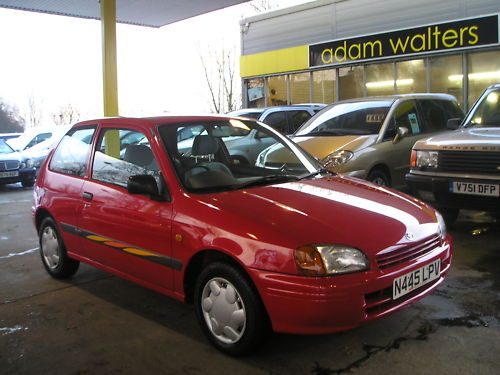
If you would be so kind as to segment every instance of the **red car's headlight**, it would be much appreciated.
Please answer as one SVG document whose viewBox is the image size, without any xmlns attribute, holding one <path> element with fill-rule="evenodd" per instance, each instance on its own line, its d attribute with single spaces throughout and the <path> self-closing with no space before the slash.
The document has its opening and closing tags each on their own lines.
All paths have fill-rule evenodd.
<svg viewBox="0 0 500 375">
<path fill-rule="evenodd" d="M 361 251 L 355 248 L 343 245 L 310 245 L 297 248 L 294 253 L 295 262 L 300 273 L 307 276 L 314 276 L 335 275 L 363 271 L 369 268 L 369 261 L 365 254 Z"/>
</svg>

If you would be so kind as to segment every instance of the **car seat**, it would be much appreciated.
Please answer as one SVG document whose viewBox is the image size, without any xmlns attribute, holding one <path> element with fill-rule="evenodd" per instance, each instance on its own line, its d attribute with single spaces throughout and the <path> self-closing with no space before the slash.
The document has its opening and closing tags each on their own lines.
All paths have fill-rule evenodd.
<svg viewBox="0 0 500 375">
<path fill-rule="evenodd" d="M 190 157 L 195 160 L 195 165 L 185 173 L 185 180 L 189 185 L 189 179 L 193 176 L 208 171 L 215 171 L 222 172 L 232 177 L 232 172 L 226 164 L 229 159 L 229 154 L 224 150 L 225 146 L 221 145 L 222 140 L 216 137 L 208 135 L 197 135 L 194 139 Z"/>
</svg>

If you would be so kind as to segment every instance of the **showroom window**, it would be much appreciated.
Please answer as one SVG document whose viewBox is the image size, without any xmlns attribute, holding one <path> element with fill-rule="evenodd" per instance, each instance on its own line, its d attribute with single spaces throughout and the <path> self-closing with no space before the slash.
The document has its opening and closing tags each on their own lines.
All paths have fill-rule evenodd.
<svg viewBox="0 0 500 375">
<path fill-rule="evenodd" d="M 312 97 L 314 103 L 323 103 L 328 104 L 332 103 L 336 101 L 336 69 L 329 69 L 327 70 L 314 71 L 312 74 L 313 86 L 312 91 L 313 89 Z"/>
<path fill-rule="evenodd" d="M 380 61 L 364 64 L 288 74 L 267 77 L 266 87 L 263 78 L 250 79 L 245 81 L 249 99 L 248 107 L 261 107 L 312 102 L 329 104 L 341 100 L 370 96 L 432 92 L 437 93 L 446 93 L 456 97 L 461 107 L 466 111 L 489 85 L 500 82 L 500 50 L 484 52 L 466 52 L 462 54 L 438 56 L 434 55 L 419 59 L 385 62 Z M 464 69 L 468 75 L 467 85 L 464 84 Z M 266 92 L 266 100 L 261 96 Z"/>
<path fill-rule="evenodd" d="M 82 177 L 85 176 L 87 163 L 91 147 L 92 139 L 95 132 L 95 127 L 86 127 L 88 128 L 78 129 L 69 133 L 63 137 L 56 149 L 50 163 L 49 169 L 58 172 Z"/>
<path fill-rule="evenodd" d="M 468 86 L 469 90 L 468 99 L 469 109 L 485 89 L 491 85 L 500 82 L 500 51 L 492 51 L 490 52 L 476 53 L 468 55 Z"/>
<path fill-rule="evenodd" d="M 363 66 L 350 66 L 352 67 L 339 68 L 339 78 L 340 100 L 363 97 Z"/>
<path fill-rule="evenodd" d="M 265 106 L 265 87 L 263 78 L 258 78 L 254 79 L 246 80 L 246 85 L 248 105 L 249 108 L 260 108 Z"/>
<path fill-rule="evenodd" d="M 427 92 L 426 81 L 426 73 L 425 60 L 421 59 L 406 61 L 396 63 L 396 92 L 399 94 L 418 93 Z"/>
<path fill-rule="evenodd" d="M 392 95 L 394 92 L 393 66 L 394 67 L 393 63 L 385 63 L 383 64 L 371 64 L 366 66 L 366 84 L 365 82 L 367 96 Z"/>
<path fill-rule="evenodd" d="M 290 86 L 291 96 L 290 103 L 293 104 L 307 103 L 310 102 L 310 73 L 309 72 L 305 73 L 291 74 L 290 77 Z"/>
<path fill-rule="evenodd" d="M 446 93 L 455 96 L 458 100 L 460 106 L 463 106 L 463 82 L 462 55 L 455 55 L 453 56 L 433 57 L 429 59 L 430 81 L 430 91 L 437 93 Z"/>
<path fill-rule="evenodd" d="M 286 105 L 288 104 L 287 79 L 286 74 L 281 76 L 273 76 L 268 78 L 268 99 L 267 103 L 269 106 Z"/>
</svg>

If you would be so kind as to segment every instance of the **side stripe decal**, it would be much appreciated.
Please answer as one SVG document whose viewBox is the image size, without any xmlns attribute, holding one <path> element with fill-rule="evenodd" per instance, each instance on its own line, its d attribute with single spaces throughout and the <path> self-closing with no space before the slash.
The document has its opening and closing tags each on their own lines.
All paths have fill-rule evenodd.
<svg viewBox="0 0 500 375">
<path fill-rule="evenodd" d="M 176 270 L 181 270 L 183 265 L 180 260 L 151 251 L 135 247 L 91 232 L 86 231 L 71 225 L 65 223 L 61 223 L 61 227 L 63 231 L 82 237 L 86 239 L 126 253 L 132 255 L 172 268 Z"/>
</svg>

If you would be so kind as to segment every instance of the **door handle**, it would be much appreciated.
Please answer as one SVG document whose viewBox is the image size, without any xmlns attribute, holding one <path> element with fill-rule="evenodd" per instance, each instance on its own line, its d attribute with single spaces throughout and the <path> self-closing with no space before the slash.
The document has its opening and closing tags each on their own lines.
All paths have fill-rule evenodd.
<svg viewBox="0 0 500 375">
<path fill-rule="evenodd" d="M 82 195 L 83 199 L 88 200 L 92 200 L 93 198 L 93 194 L 88 192 L 84 192 Z"/>
</svg>

